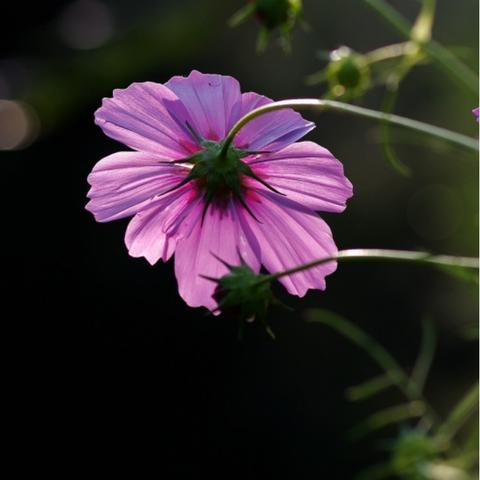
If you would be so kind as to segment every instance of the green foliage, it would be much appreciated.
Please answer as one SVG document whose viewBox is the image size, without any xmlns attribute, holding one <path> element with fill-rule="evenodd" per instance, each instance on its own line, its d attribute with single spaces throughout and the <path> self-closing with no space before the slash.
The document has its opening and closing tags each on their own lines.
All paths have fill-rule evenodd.
<svg viewBox="0 0 480 480">
<path fill-rule="evenodd" d="M 473 480 L 478 466 L 478 428 L 470 426 L 471 433 L 467 440 L 463 442 L 457 437 L 461 429 L 478 409 L 479 397 L 478 384 L 471 388 L 452 410 L 446 420 L 442 421 L 421 394 L 433 360 L 435 347 L 435 330 L 430 319 L 424 319 L 421 349 L 411 375 L 407 374 L 386 350 L 360 328 L 344 318 L 330 311 L 316 309 L 307 311 L 306 316 L 307 320 L 329 326 L 366 352 L 385 373 L 347 390 L 347 398 L 352 401 L 365 400 L 386 389 L 395 386 L 407 397 L 408 403 L 390 406 L 374 413 L 351 430 L 349 435 L 352 440 L 358 440 L 374 431 L 396 424 L 401 426 L 398 436 L 390 441 L 389 460 L 385 463 L 373 466 L 358 475 L 358 480 L 375 480 L 391 478 L 400 478 L 406 480 Z"/>
</svg>

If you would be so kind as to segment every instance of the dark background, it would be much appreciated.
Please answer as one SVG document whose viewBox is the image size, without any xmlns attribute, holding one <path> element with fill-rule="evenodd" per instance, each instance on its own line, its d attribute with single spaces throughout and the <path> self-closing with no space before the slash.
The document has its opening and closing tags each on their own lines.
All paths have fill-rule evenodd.
<svg viewBox="0 0 480 480">
<path fill-rule="evenodd" d="M 32 463 L 66 479 L 77 473 L 126 474 L 144 479 L 143 470 L 160 477 L 219 475 L 229 478 L 351 478 L 363 468 L 385 459 L 385 440 L 397 434 L 394 427 L 352 444 L 347 438 L 348 430 L 375 410 L 402 400 L 392 391 L 364 403 L 352 404 L 345 399 L 345 388 L 380 373 L 365 354 L 325 327 L 304 322 L 303 309 L 316 306 L 342 314 L 375 337 L 408 369 L 413 365 L 420 344 L 421 320 L 428 314 L 435 324 L 440 342 L 425 394 L 439 411 L 446 414 L 477 376 L 477 343 L 471 339 L 478 311 L 476 288 L 428 267 L 386 264 L 344 264 L 329 278 L 326 292 L 311 292 L 302 300 L 285 295 L 280 286 L 276 292 L 296 313 L 272 309 L 269 319 L 278 339 L 272 341 L 256 323 L 248 327 L 243 342 L 237 340 L 238 324 L 230 318 L 205 316 L 205 310 L 188 308 L 178 296 L 171 262 L 150 267 L 145 260 L 129 258 L 123 240 L 127 220 L 98 225 L 85 209 L 88 172 L 101 157 L 125 148 L 104 136 L 93 123 L 93 113 L 104 97 L 134 81 L 163 81 L 193 69 L 236 76 L 244 91 L 253 90 L 276 99 L 322 95 L 321 87 L 305 87 L 305 77 L 323 66 L 316 53 L 346 44 L 362 52 L 401 40 L 361 1 L 303 1 L 310 32 L 294 31 L 292 55 L 286 56 L 274 42 L 261 57 L 254 52 L 257 26 L 253 20 L 236 29 L 227 28 L 226 21 L 242 5 L 242 1 L 121 1 L 107 1 L 72 14 L 67 1 L 25 6 L 21 1 L 4 13 L 0 57 L 0 98 L 25 101 L 30 107 L 30 125 L 40 125 L 18 150 L 0 152 L 7 186 L 19 174 L 17 200 L 28 204 L 21 217 L 24 250 L 14 258 L 24 263 L 25 296 L 19 306 L 34 308 L 27 320 L 18 319 L 23 336 L 33 337 L 33 347 L 22 361 L 27 369 L 22 382 L 29 393 L 20 400 L 23 413 L 29 420 L 25 435 L 33 445 Z M 473 155 L 417 135 L 395 130 L 391 133 L 398 156 L 413 170 L 408 180 L 394 172 L 384 160 L 377 127 L 370 122 L 333 113 L 307 114 L 318 126 L 308 137 L 332 150 L 341 159 L 356 192 L 343 215 L 323 215 L 331 226 L 339 248 L 367 247 L 425 249 L 436 253 L 474 255 L 478 254 L 477 163 Z M 402 86 L 396 112 L 474 136 L 477 128 L 470 111 L 479 102 L 429 63 L 414 70 Z M 440 0 L 434 36 L 475 68 L 478 55 L 478 3 L 468 0 Z M 418 1 L 391 2 L 413 21 Z M 380 109 L 382 89 L 370 91 L 361 104 Z M 90 32 L 99 32 L 93 49 L 88 43 Z"/>
</svg>

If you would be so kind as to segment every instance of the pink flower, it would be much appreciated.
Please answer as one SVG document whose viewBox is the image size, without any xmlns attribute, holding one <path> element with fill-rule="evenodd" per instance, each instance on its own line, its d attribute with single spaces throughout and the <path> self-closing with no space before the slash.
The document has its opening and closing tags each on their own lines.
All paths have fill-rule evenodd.
<svg viewBox="0 0 480 480">
<path fill-rule="evenodd" d="M 478 107 L 472 110 L 473 115 L 476 117 L 477 122 L 479 122 L 479 117 L 480 107 Z"/>
<path fill-rule="evenodd" d="M 227 273 L 227 268 L 216 256 L 231 264 L 240 264 L 240 256 L 257 273 L 263 265 L 269 272 L 277 272 L 337 252 L 330 228 L 314 211 L 343 212 L 353 187 L 344 175 L 342 165 L 329 151 L 313 142 L 295 142 L 315 127 L 291 109 L 267 113 L 249 122 L 236 136 L 226 155 L 220 156 L 221 143 L 235 122 L 252 109 L 272 101 L 253 92 L 241 93 L 239 84 L 233 77 L 193 72 L 187 77 L 175 76 L 164 84 L 148 82 L 133 84 L 122 90 L 114 90 L 112 98 L 106 98 L 95 114 L 95 121 L 108 136 L 135 150 L 115 153 L 99 161 L 87 179 L 91 186 L 87 208 L 100 223 L 133 216 L 127 228 L 125 242 L 132 257 L 145 257 L 152 266 L 160 259 L 167 261 L 175 252 L 175 271 L 180 294 L 189 306 L 204 306 L 213 311 L 217 306 L 213 296 L 215 284 L 201 276 L 218 278 Z M 279 279 L 291 294 L 302 296 L 310 289 L 325 289 L 325 276 L 336 270 L 336 263 L 332 262 Z"/>
</svg>

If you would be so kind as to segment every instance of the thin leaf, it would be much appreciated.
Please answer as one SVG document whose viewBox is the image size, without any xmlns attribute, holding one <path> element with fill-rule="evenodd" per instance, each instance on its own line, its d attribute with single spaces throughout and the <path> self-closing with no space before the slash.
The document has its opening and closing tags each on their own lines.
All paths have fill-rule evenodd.
<svg viewBox="0 0 480 480">
<path fill-rule="evenodd" d="M 391 382 L 403 390 L 407 389 L 408 381 L 408 377 L 404 371 L 398 364 L 396 360 L 379 344 L 371 337 L 351 322 L 331 311 L 320 309 L 312 309 L 306 311 L 306 317 L 307 321 L 324 324 L 332 328 L 350 340 L 364 351 L 379 365 Z"/>
<path fill-rule="evenodd" d="M 400 174 L 405 177 L 411 176 L 411 169 L 401 161 L 396 154 L 392 146 L 390 138 L 390 126 L 388 122 L 382 121 L 381 127 L 382 137 L 382 143 L 384 154 L 391 167 Z M 386 113 L 392 113 L 395 105 L 399 87 L 399 82 L 396 82 L 395 87 L 387 90 L 387 92 L 384 100 L 383 111 Z"/>
<path fill-rule="evenodd" d="M 256 10 L 256 6 L 254 2 L 248 4 L 244 7 L 239 10 L 229 19 L 228 24 L 231 27 L 235 27 L 239 25 L 248 19 Z"/>
<path fill-rule="evenodd" d="M 479 397 L 478 382 L 465 395 L 456 406 L 445 421 L 439 428 L 437 434 L 450 440 L 459 430 L 468 418 L 476 412 L 478 408 Z"/>
<path fill-rule="evenodd" d="M 419 401 L 415 401 L 409 403 L 390 407 L 380 411 L 372 415 L 351 430 L 348 436 L 353 440 L 358 440 L 371 432 L 411 418 L 417 418 L 423 416 L 426 410 L 423 402 Z"/>
<path fill-rule="evenodd" d="M 432 363 L 434 355 L 436 342 L 436 333 L 431 319 L 427 318 L 422 322 L 422 342 L 419 354 L 409 382 L 415 384 L 418 391 L 422 391 Z"/>
<path fill-rule="evenodd" d="M 391 381 L 393 385 L 397 386 L 411 402 L 420 401 L 424 407 L 426 413 L 424 419 L 429 424 L 433 424 L 438 421 L 438 415 L 434 410 L 424 399 L 421 392 L 417 389 L 416 385 L 410 382 L 408 376 L 390 353 L 371 337 L 355 325 L 339 315 L 327 310 L 317 309 L 310 309 L 305 312 L 306 320 L 311 322 L 322 323 L 332 328 L 347 338 L 367 353 L 384 371 L 386 375 Z"/>
<path fill-rule="evenodd" d="M 346 394 L 347 398 L 351 401 L 357 401 L 366 399 L 381 392 L 386 389 L 392 386 L 392 381 L 390 377 L 386 375 L 380 375 L 361 384 L 351 387 L 347 389 Z"/>
</svg>

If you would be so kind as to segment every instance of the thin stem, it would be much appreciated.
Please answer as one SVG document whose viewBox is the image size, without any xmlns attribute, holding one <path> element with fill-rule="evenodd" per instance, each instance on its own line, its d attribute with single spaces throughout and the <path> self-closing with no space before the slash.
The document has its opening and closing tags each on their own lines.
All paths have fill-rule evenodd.
<svg viewBox="0 0 480 480">
<path fill-rule="evenodd" d="M 309 316 L 311 320 L 321 322 L 333 328 L 364 350 L 378 365 L 385 373 L 390 380 L 405 396 L 409 401 L 414 402 L 420 401 L 424 405 L 426 412 L 426 418 L 429 424 L 436 424 L 439 420 L 439 416 L 429 404 L 423 395 L 421 390 L 415 383 L 410 381 L 410 378 L 394 357 L 380 344 L 357 326 L 349 321 L 337 315 L 316 315 L 316 311 L 312 310 Z"/>
<path fill-rule="evenodd" d="M 478 89 L 478 75 L 463 63 L 447 49 L 437 42 L 430 39 L 422 43 L 423 50 L 448 73 L 458 81 L 468 88 L 473 94 L 477 95 Z M 368 5 L 374 9 L 405 38 L 415 40 L 412 36 L 412 27 L 406 18 L 405 18 L 391 6 L 383 0 L 364 0 Z"/>
<path fill-rule="evenodd" d="M 426 252 L 378 249 L 351 249 L 340 251 L 335 255 L 318 259 L 308 263 L 270 275 L 262 279 L 262 282 L 274 280 L 306 270 L 320 265 L 334 261 L 353 261 L 364 260 L 381 261 L 408 262 L 467 268 L 475 269 L 479 269 L 479 262 L 478 258 L 441 255 L 432 255 Z"/>
<path fill-rule="evenodd" d="M 363 55 L 368 64 L 372 64 L 404 56 L 410 54 L 414 48 L 411 42 L 403 42 L 389 45 L 375 49 Z"/>
<path fill-rule="evenodd" d="M 421 44 L 423 44 L 430 40 L 434 21 L 436 6 L 436 0 L 422 0 L 422 5 L 421 10 L 412 28 L 411 33 L 411 37 L 414 42 Z"/>
<path fill-rule="evenodd" d="M 251 111 L 235 123 L 225 139 L 223 144 L 222 153 L 226 153 L 236 134 L 249 122 L 259 116 L 277 110 L 288 108 L 332 109 L 363 117 L 386 122 L 399 126 L 427 134 L 474 151 L 479 151 L 478 141 L 469 137 L 452 131 L 415 120 L 393 114 L 389 114 L 332 100 L 310 99 L 291 99 L 271 103 L 260 107 Z"/>
</svg>

